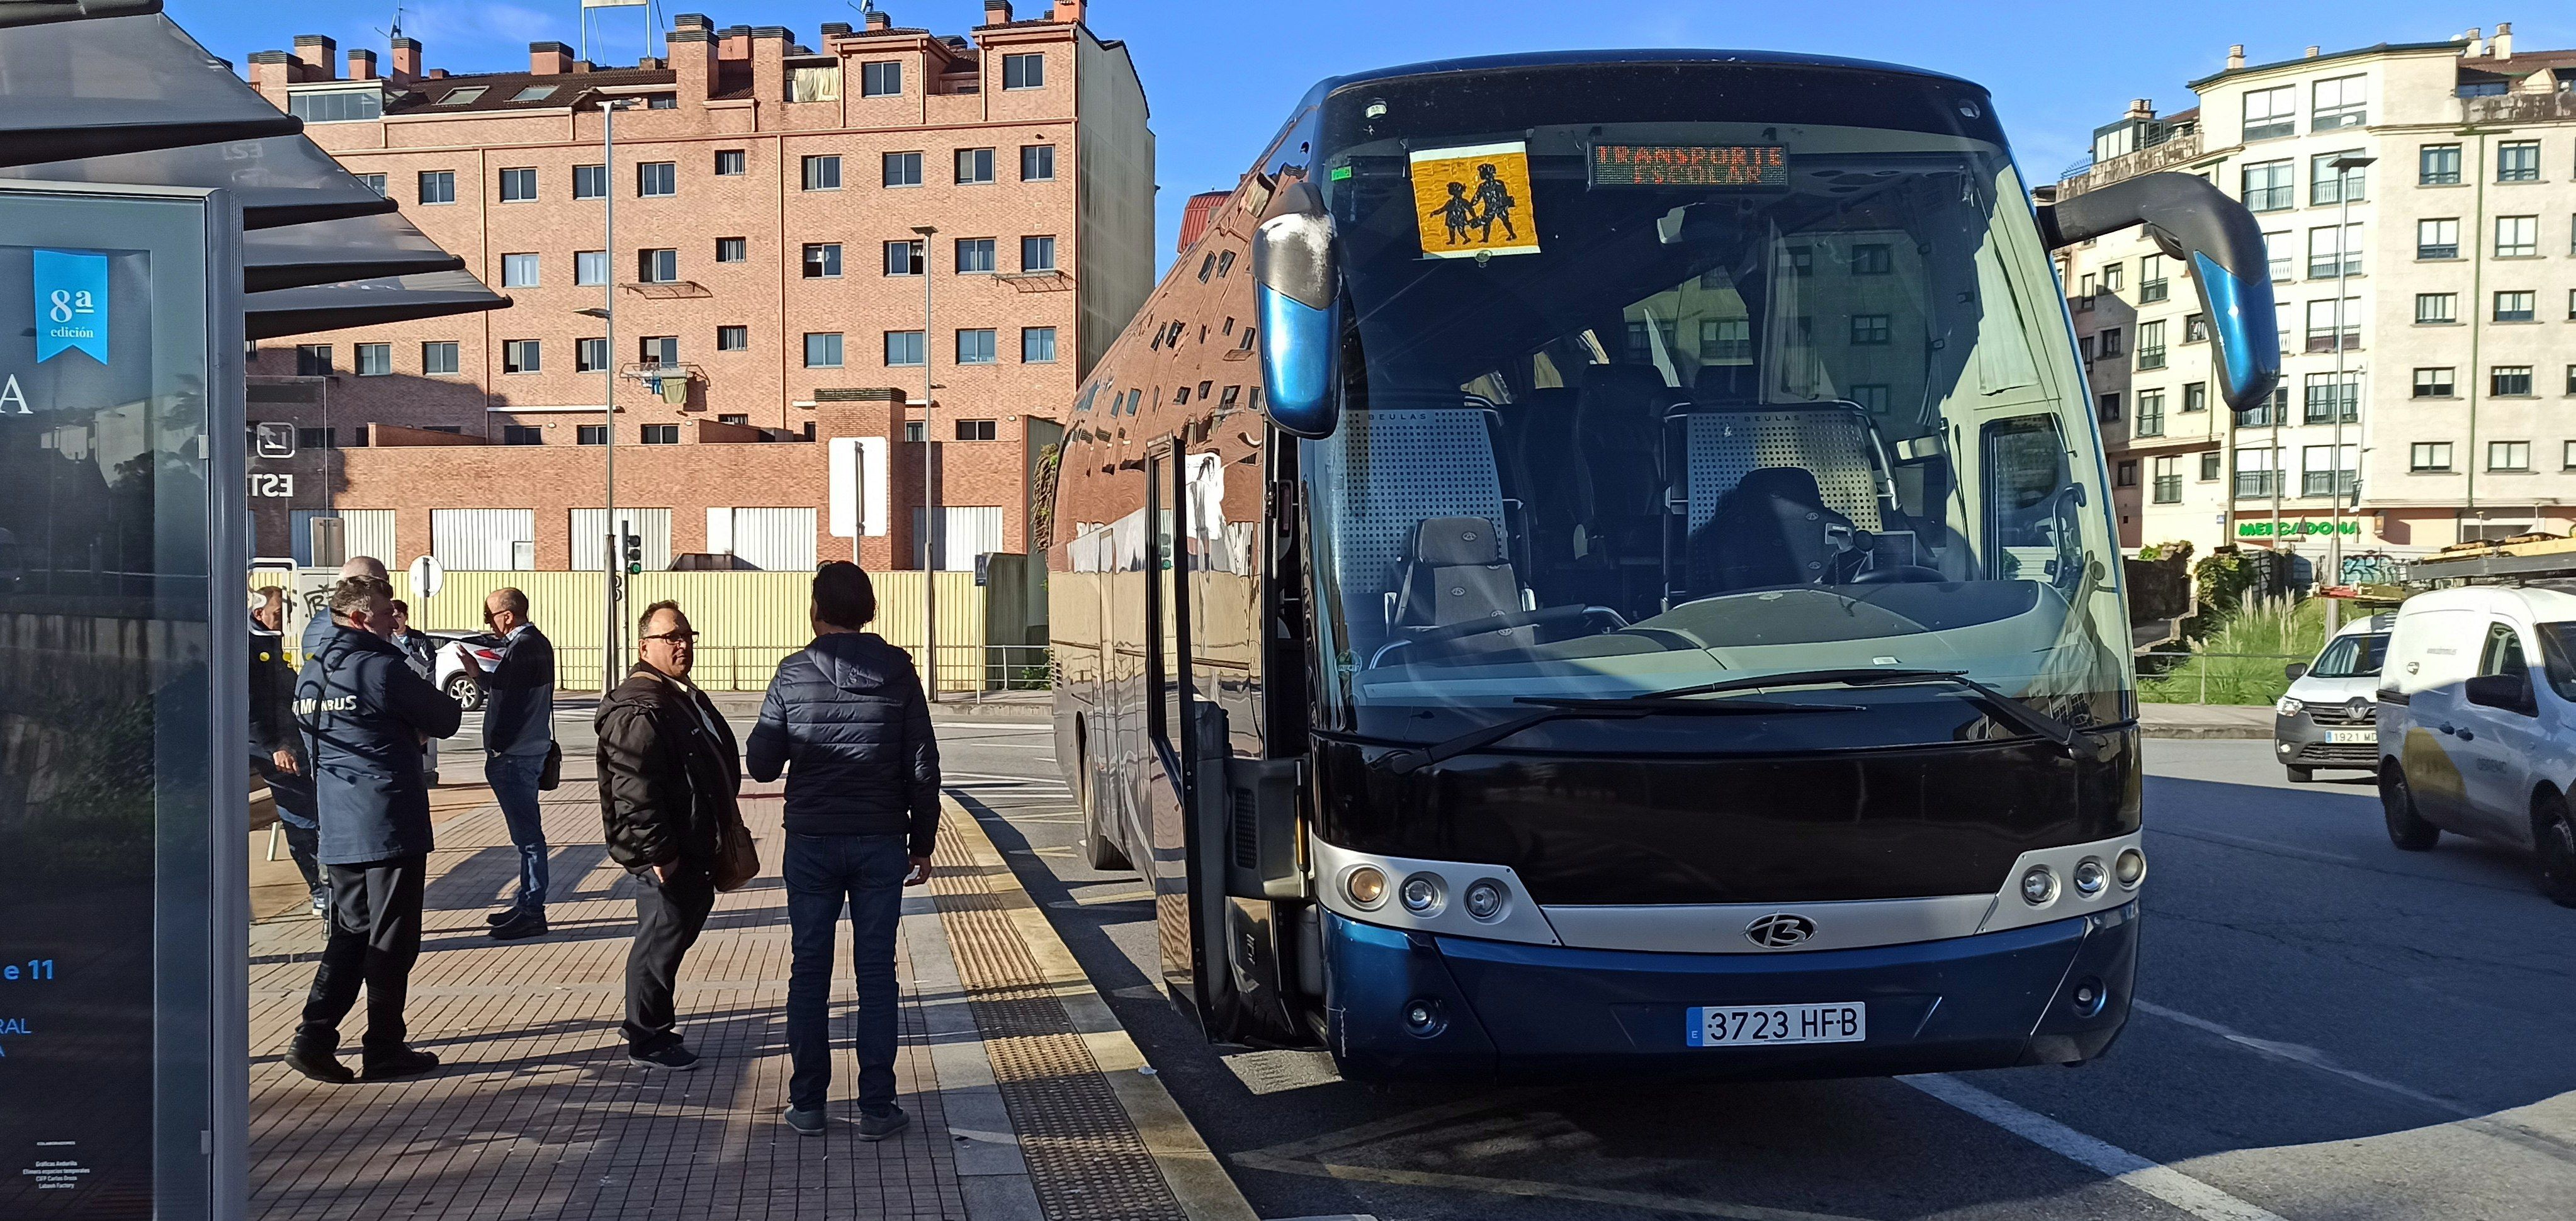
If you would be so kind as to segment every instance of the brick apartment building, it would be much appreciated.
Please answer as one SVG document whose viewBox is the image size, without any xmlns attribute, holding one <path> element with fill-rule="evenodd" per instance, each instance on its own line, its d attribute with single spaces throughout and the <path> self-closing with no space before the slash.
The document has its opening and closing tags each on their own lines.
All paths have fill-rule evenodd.
<svg viewBox="0 0 2576 1221">
<path fill-rule="evenodd" d="M 673 17 L 665 56 L 622 67 L 580 62 L 562 43 L 533 43 L 526 72 L 455 75 L 426 66 L 420 42 L 398 37 L 384 71 L 370 50 L 348 51 L 344 76 L 328 37 L 251 56 L 250 82 L 513 305 L 487 314 L 368 327 L 260 346 L 251 362 L 251 418 L 297 428 L 295 456 L 253 460 L 256 554 L 309 556 L 306 518 L 337 513 L 351 549 L 402 563 L 428 553 L 450 568 L 596 568 L 602 561 L 604 403 L 615 370 L 616 504 L 652 568 L 686 553 L 728 554 L 765 570 L 851 557 L 874 569 L 920 565 L 924 349 L 935 372 L 929 413 L 946 568 L 972 568 L 976 553 L 1026 551 L 1033 521 L 1032 485 L 1078 382 L 1152 289 L 1153 147 L 1143 89 L 1123 45 L 1094 37 L 1076 0 L 1015 20 L 1009 0 L 986 0 L 984 24 L 959 37 L 900 27 L 873 11 L 862 28 L 825 24 L 815 49 L 782 27 L 719 27 L 696 13 Z M 603 156 L 602 103 L 616 99 L 614 165 Z M 606 196 L 614 194 L 614 248 L 602 236 Z M 928 255 L 932 326 L 925 336 L 923 256 Z M 614 293 L 614 350 L 600 313 Z"/>
</svg>

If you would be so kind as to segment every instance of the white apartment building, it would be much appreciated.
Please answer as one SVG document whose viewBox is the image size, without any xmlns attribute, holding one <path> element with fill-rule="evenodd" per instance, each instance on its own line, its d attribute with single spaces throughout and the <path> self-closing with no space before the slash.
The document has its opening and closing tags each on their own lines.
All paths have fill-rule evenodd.
<svg viewBox="0 0 2576 1221">
<path fill-rule="evenodd" d="M 2183 171 L 2206 177 L 2246 203 L 2267 235 L 2284 351 L 2282 384 L 2270 403 L 2233 414 L 2212 399 L 2211 354 L 2188 272 L 2135 229 L 2058 254 L 2110 453 L 2123 546 L 2190 540 L 2203 554 L 2219 543 L 2287 547 L 2320 560 L 2338 523 L 2346 555 L 2413 557 L 2462 540 L 2576 528 L 2576 51 L 2516 52 L 2509 24 L 2444 42 L 2383 45 L 2249 66 L 2236 46 L 2224 71 L 2190 83 L 2199 105 L 2162 118 L 2142 99 L 2119 121 L 2096 130 L 2094 163 L 2056 184 L 2058 198 L 2146 172 Z"/>
</svg>

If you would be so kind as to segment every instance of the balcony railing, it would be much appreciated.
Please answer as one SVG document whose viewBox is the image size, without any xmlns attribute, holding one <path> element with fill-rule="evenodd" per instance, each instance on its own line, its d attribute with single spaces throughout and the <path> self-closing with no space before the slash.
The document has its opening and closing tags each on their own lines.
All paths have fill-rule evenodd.
<svg viewBox="0 0 2576 1221">
<path fill-rule="evenodd" d="M 2330 353 L 2336 350 L 2336 335 L 2331 331 L 2316 331 L 2307 333 L 2305 351 L 2309 353 Z M 2361 346 L 2359 332 L 2356 328 L 2343 331 L 2341 338 L 2343 351 L 2357 351 Z"/>
<path fill-rule="evenodd" d="M 2339 493 L 2350 494 L 2357 485 L 2357 471 L 2340 471 L 2303 471 L 2302 497 L 2329 497 Z"/>
<path fill-rule="evenodd" d="M 2152 482 L 2152 492 L 2153 502 L 2159 504 L 2171 504 L 2180 503 L 2181 497 L 2182 478 L 2179 474 L 2155 476 Z"/>
<path fill-rule="evenodd" d="M 2275 472 L 2267 470 L 2253 471 L 2237 471 L 2234 480 L 2234 496 L 2239 499 L 2268 498 L 2274 495 L 2276 486 Z"/>
<path fill-rule="evenodd" d="M 2166 367 L 2166 349 L 2161 346 L 2140 348 L 2137 352 L 2137 369 L 2142 370 L 2158 370 Z"/>
<path fill-rule="evenodd" d="M 2139 287 L 2139 299 L 2142 304 L 2164 302 L 2169 298 L 2169 279 L 2159 278 L 2142 281 Z"/>
</svg>

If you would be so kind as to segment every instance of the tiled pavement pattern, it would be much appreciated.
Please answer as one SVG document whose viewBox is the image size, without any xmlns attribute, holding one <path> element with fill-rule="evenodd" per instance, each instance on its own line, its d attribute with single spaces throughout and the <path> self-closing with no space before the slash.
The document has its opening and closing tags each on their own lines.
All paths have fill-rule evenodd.
<svg viewBox="0 0 2576 1221">
<path fill-rule="evenodd" d="M 971 1023 L 960 1021 L 957 965 L 980 983 L 1011 950 L 960 930 L 960 942 L 981 947 L 952 964 L 946 931 L 923 898 L 909 898 L 899 952 L 906 988 L 897 1084 L 916 1122 L 896 1139 L 866 1144 L 842 1121 L 825 1138 L 798 1138 L 779 1121 L 788 1070 L 783 1037 L 789 942 L 776 866 L 780 809 L 774 786 L 755 787 L 744 804 L 769 870 L 745 890 L 723 895 L 681 974 L 679 1003 L 689 1044 L 706 1058 L 697 1072 L 649 1074 L 626 1063 L 617 1026 L 623 1011 L 623 963 L 634 918 L 629 879 L 605 857 L 593 785 L 575 781 L 545 796 L 555 892 L 548 937 L 503 945 L 485 937 L 484 914 L 511 888 L 517 863 L 496 806 L 483 805 L 441 823 L 427 893 L 427 936 L 408 1005 L 412 1039 L 447 1062 L 433 1077 L 337 1087 L 307 1081 L 282 1063 L 323 935 L 315 920 L 266 924 L 253 929 L 251 979 L 251 1214 L 267 1221 L 392 1217 L 422 1221 L 699 1218 L 966 1218 L 961 1156 L 1018 1169 L 1008 1133 L 954 1134 L 941 1076 L 969 1109 L 993 1087 Z M 1108 1168 L 1075 1178 L 1049 1202 L 1075 1202 L 1133 1167 L 1079 1140 L 1032 1142 L 1029 1162 L 1056 1164 L 1055 1147 Z M 1045 1131 L 1047 1084 L 996 1050 L 1010 1112 Z M 938 884 L 952 922 L 972 923 L 981 879 L 963 876 Z M 845 1037 L 836 1040 L 835 1117 L 846 1119 L 857 1068 Z M 835 989 L 836 1031 L 845 1036 L 850 993 L 846 964 Z M 354 1067 L 364 1002 L 344 1026 L 344 1056 Z M 1002 1002 L 976 997 L 970 1008 L 979 1021 Z M 1105 1215 L 1075 1206 L 1051 1216 Z"/>
</svg>

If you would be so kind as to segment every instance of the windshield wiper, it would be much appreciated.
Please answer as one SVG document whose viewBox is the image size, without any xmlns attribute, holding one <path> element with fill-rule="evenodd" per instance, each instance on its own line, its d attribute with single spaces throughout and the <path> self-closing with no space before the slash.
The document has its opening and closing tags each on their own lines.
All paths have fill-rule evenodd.
<svg viewBox="0 0 2576 1221">
<path fill-rule="evenodd" d="M 1394 774 L 1407 774 L 1434 763 L 1483 748 L 1539 724 L 1560 719 L 1636 719 L 1657 715 L 1722 715 L 1862 711 L 1858 706 L 1747 700 L 1707 701 L 1678 698 L 1672 692 L 1645 696 L 1609 699 L 1584 699 L 1561 697 L 1521 697 L 1514 703 L 1538 706 L 1539 710 L 1432 744 L 1395 751 L 1384 757 L 1384 763 Z"/>
<path fill-rule="evenodd" d="M 1959 687 L 1992 715 L 2074 754 L 2083 740 L 2096 732 L 2067 722 L 1955 670 L 1871 668 L 1844 668 L 1782 672 L 1702 683 L 1655 692 L 1640 698 L 1652 700 L 1774 687 L 1834 684 L 1854 687 L 1943 684 Z"/>
</svg>

